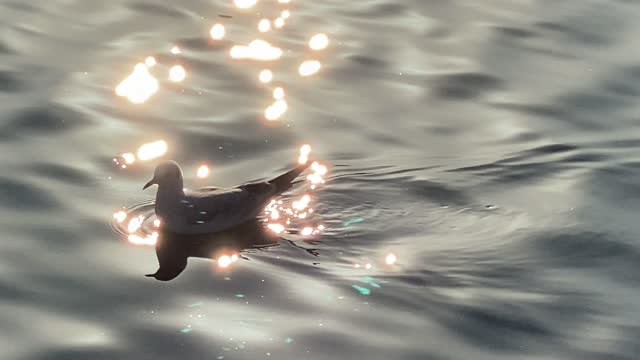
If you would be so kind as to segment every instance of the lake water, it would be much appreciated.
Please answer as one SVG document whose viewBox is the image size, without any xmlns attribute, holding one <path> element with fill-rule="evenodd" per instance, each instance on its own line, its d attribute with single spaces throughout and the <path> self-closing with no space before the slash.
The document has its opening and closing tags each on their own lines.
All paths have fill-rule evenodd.
<svg viewBox="0 0 640 360">
<path fill-rule="evenodd" d="M 239 11 L 230 0 L 6 1 L 0 3 L 0 214 L 0 348 L 4 359 L 637 359 L 640 353 L 640 222 L 636 221 L 640 188 L 640 40 L 640 3 L 627 0 L 506 1 L 422 0 L 292 1 L 289 5 L 263 0 L 251 9 Z M 167 283 L 143 276 L 159 268 L 153 247 L 133 245 L 113 230 L 112 214 L 120 208 L 148 204 L 155 191 L 141 191 L 160 159 L 174 159 L 184 167 L 187 188 L 209 185 L 232 186 L 249 180 L 275 177 L 296 161 L 299 146 L 312 143 L 314 156 L 328 166 L 327 182 L 313 193 L 314 220 L 326 229 L 311 240 L 292 232 L 268 248 L 245 250 L 230 268 L 220 269 L 215 262 L 192 257 L 182 275 Z M 161 81 L 158 93 L 139 106 L 115 95 L 114 90 L 136 64 L 152 54 L 159 64 L 150 70 Z M 229 48 L 260 36 L 285 50 L 280 61 L 269 63 L 230 59 Z M 166 156 L 119 169 L 112 158 L 161 138 L 169 144 Z M 289 111 L 277 122 L 263 119 L 275 83 L 284 86 Z M 258 36 L 257 23 L 261 17 L 274 18 L 285 8 L 292 12 L 284 27 Z M 303 78 L 296 73 L 300 62 L 314 58 L 323 64 L 317 75 Z M 329 35 L 330 47 L 315 54 L 305 44 L 317 32 Z M 179 62 L 188 70 L 182 83 L 166 81 L 168 67 Z M 209 40 L 209 28 L 217 21 L 227 26 L 225 40 Z M 274 84 L 260 84 L 256 78 L 263 68 L 274 70 Z M 194 176 L 198 164 L 210 163 L 212 173 L 205 181 Z M 389 253 L 397 255 L 397 264 L 384 264 Z M 178 56 L 169 51 L 175 44 L 183 50 Z M 289 197 L 304 191 L 302 182 Z"/>
</svg>

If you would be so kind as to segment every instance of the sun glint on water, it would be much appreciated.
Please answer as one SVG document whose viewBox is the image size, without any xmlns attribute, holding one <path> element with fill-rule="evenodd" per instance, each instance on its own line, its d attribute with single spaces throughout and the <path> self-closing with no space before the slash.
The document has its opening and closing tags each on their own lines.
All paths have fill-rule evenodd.
<svg viewBox="0 0 640 360">
<path fill-rule="evenodd" d="M 134 68 L 133 72 L 116 87 L 115 91 L 118 96 L 127 97 L 129 101 L 135 104 L 139 104 L 143 103 L 156 93 L 159 88 L 159 84 L 156 78 L 150 74 L 147 66 L 142 63 L 138 63 Z"/>
<path fill-rule="evenodd" d="M 216 40 L 220 40 L 224 38 L 225 34 L 225 29 L 224 25 L 217 23 L 211 27 L 210 31 L 210 35 L 212 39 Z"/>
</svg>

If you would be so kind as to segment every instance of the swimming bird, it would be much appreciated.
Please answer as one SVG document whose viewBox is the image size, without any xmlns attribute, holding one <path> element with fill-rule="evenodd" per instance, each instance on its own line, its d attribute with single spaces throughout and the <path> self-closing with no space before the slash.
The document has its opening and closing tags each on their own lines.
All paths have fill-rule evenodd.
<svg viewBox="0 0 640 360">
<path fill-rule="evenodd" d="M 173 161 L 165 161 L 156 167 L 153 178 L 143 186 L 143 190 L 153 185 L 158 185 L 155 203 L 155 213 L 161 222 L 163 230 L 179 234 L 203 234 L 221 231 L 246 222 L 257 217 L 272 199 L 290 188 L 293 182 L 308 166 L 308 162 L 301 164 L 289 171 L 269 181 L 250 183 L 227 189 L 208 187 L 191 191 L 185 191 L 183 181 L 183 173 L 179 165 Z"/>
</svg>

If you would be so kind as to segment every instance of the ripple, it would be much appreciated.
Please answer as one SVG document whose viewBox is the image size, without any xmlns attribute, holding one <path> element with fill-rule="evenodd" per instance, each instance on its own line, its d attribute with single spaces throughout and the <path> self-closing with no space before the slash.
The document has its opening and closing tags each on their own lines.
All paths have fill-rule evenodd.
<svg viewBox="0 0 640 360">
<path fill-rule="evenodd" d="M 638 267 L 640 263 L 640 253 L 638 249 L 607 234 L 592 232 L 579 232 L 577 233 L 543 234 L 534 238 L 533 242 L 538 251 L 543 252 L 543 258 L 551 261 L 560 266 L 583 267 L 591 268 L 599 266 L 621 264 L 620 260 L 629 265 L 634 264 L 633 267 Z"/>
<path fill-rule="evenodd" d="M 36 186 L 20 182 L 4 177 L 0 177 L 0 206 L 10 209 L 25 211 L 37 211 L 41 212 L 52 211 L 61 207 L 61 205 L 54 197 L 50 195 L 44 190 L 40 189 Z"/>
<path fill-rule="evenodd" d="M 152 15 L 159 16 L 174 18 L 179 18 L 187 16 L 184 11 L 172 6 L 166 5 L 160 5 L 155 3 L 145 2 L 135 2 L 132 4 L 128 5 L 128 8 L 138 14 Z"/>
<path fill-rule="evenodd" d="M 532 38 L 537 36 L 537 34 L 529 29 L 513 27 L 505 26 L 500 26 L 496 25 L 491 28 L 500 35 L 511 38 L 518 39 L 527 39 Z"/>
<path fill-rule="evenodd" d="M 63 183 L 73 184 L 74 185 L 87 186 L 95 182 L 92 177 L 85 172 L 71 166 L 49 163 L 37 163 L 27 167 L 27 169 L 38 175 Z"/>
<path fill-rule="evenodd" d="M 0 139 L 7 140 L 15 139 L 22 135 L 51 135 L 57 133 L 63 133 L 94 123 L 81 113 L 63 105 L 59 104 L 50 104 L 43 106 L 35 107 L 21 111 L 8 120 L 0 129 Z"/>
<path fill-rule="evenodd" d="M 23 89 L 23 85 L 18 78 L 17 74 L 10 72 L 0 71 L 0 92 L 14 93 L 18 92 Z M 2 52 L 2 48 L 0 46 L 0 53 Z"/>
<path fill-rule="evenodd" d="M 468 72 L 466 73 L 451 73 L 436 76 L 434 80 L 430 80 L 427 85 L 433 88 L 436 96 L 446 99 L 453 100 L 466 100 L 478 97 L 486 93 L 500 89 L 502 86 L 502 81 L 496 77 L 491 75 L 478 72 Z"/>
</svg>

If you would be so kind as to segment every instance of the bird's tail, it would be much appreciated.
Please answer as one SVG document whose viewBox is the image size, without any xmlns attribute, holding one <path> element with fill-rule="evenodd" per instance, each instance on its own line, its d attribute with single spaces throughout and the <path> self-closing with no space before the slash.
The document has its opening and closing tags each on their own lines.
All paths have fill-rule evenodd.
<svg viewBox="0 0 640 360">
<path fill-rule="evenodd" d="M 289 171 L 269 181 L 269 183 L 276 186 L 276 192 L 279 194 L 287 190 L 292 187 L 292 182 L 305 170 L 309 167 L 311 161 L 308 161 L 304 164 L 300 164 L 296 167 Z"/>
</svg>

